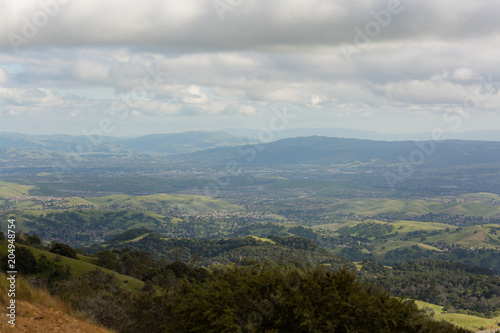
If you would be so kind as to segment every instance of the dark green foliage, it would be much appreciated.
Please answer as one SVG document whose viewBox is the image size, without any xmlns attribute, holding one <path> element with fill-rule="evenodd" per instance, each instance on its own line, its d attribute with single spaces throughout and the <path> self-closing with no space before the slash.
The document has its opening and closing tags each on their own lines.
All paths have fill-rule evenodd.
<svg viewBox="0 0 500 333">
<path fill-rule="evenodd" d="M 275 243 L 259 240 L 252 237 L 243 237 L 235 239 L 215 239 L 211 240 L 189 239 L 167 239 L 156 233 L 152 233 L 137 241 L 121 244 L 113 243 L 108 247 L 112 249 L 118 249 L 126 247 L 135 250 L 149 252 L 156 258 L 167 257 L 171 260 L 189 262 L 196 256 L 200 256 L 197 264 L 207 266 L 215 262 L 223 264 L 234 263 L 244 258 L 255 260 L 261 260 L 265 258 L 276 262 L 283 261 L 296 261 L 304 263 L 321 264 L 329 264 L 340 267 L 349 261 L 332 254 L 316 243 L 303 237 L 293 236 L 280 236 L 270 235 L 269 239 Z"/>
<path fill-rule="evenodd" d="M 108 250 L 104 250 L 106 251 L 101 251 L 97 253 L 98 263 L 97 262 L 98 265 L 109 269 L 113 269 L 117 261 L 116 254 Z"/>
<path fill-rule="evenodd" d="M 57 254 L 75 259 L 78 259 L 76 251 L 68 245 L 61 243 L 55 242 L 55 243 L 50 250 L 50 252 Z"/>
<path fill-rule="evenodd" d="M 392 232 L 394 230 L 394 226 L 390 224 L 384 224 L 372 222 L 367 223 L 361 223 L 352 227 L 343 227 L 338 229 L 338 233 L 344 235 L 352 235 L 356 234 L 358 237 L 371 238 L 381 238 Z"/>
<path fill-rule="evenodd" d="M 402 295 L 446 307 L 455 311 L 475 315 L 491 317 L 499 314 L 500 300 L 500 277 L 488 269 L 478 268 L 458 263 L 434 260 L 421 260 L 404 264 L 395 264 L 392 269 L 387 269 L 369 262 L 365 263 L 362 270 L 367 272 L 366 279 L 375 282 L 394 295 Z"/>
<path fill-rule="evenodd" d="M 42 248 L 43 246 L 43 245 L 42 241 L 38 235 L 34 234 L 24 234 L 23 240 L 23 244 L 24 244 L 28 246 L 38 248 Z"/>
<path fill-rule="evenodd" d="M 55 282 L 65 280 L 71 278 L 72 274 L 69 265 L 64 266 L 55 260 L 49 260 L 45 255 L 41 255 L 38 261 L 28 246 L 17 246 L 15 253 L 16 256 L 15 261 L 15 268 L 18 273 L 27 274 L 34 274 L 43 278 L 38 281 L 43 285 L 49 285 Z M 8 257 L 6 256 L 1 258 L 1 264 L 2 270 L 6 271 L 10 270 L 7 265 L 8 263 Z"/>
<path fill-rule="evenodd" d="M 96 241 L 96 239 L 104 241 L 103 233 L 107 234 L 120 233 L 130 228 L 141 226 L 155 227 L 170 222 L 170 217 L 153 217 L 146 213 L 142 212 L 122 210 L 123 211 L 101 211 L 92 209 L 76 210 L 50 211 L 41 215 L 32 213 L 29 211 L 21 211 L 17 212 L 17 219 L 32 230 L 36 231 L 39 236 L 44 239 L 55 239 L 62 240 L 66 243 L 75 246 L 83 244 L 90 244 Z M 128 234 L 122 237 L 129 238 Z M 132 231 L 133 234 L 138 231 Z"/>
<path fill-rule="evenodd" d="M 298 227 L 293 227 L 288 230 L 289 233 L 294 234 L 298 236 L 303 237 L 309 239 L 314 239 L 318 238 L 318 235 L 313 231 L 309 228 L 308 228 L 301 226 L 296 226 Z"/>
<path fill-rule="evenodd" d="M 358 262 L 364 260 L 368 258 L 372 258 L 374 256 L 361 251 L 365 248 L 359 245 L 350 245 L 352 246 L 342 248 L 340 255 L 350 260 L 351 261 Z"/>
<path fill-rule="evenodd" d="M 181 262 L 177 261 L 173 263 L 166 266 L 162 271 L 163 272 L 170 270 L 173 272 L 176 278 L 185 278 L 196 281 L 203 282 L 210 278 L 211 274 L 206 269 L 202 268 L 194 268 L 187 265 Z"/>
<path fill-rule="evenodd" d="M 319 253 L 326 254 L 328 252 L 316 243 L 306 238 L 297 236 L 285 236 L 269 235 L 268 238 L 276 243 L 276 244 L 293 248 L 308 251 L 316 251 Z"/>
<path fill-rule="evenodd" d="M 124 248 L 120 250 L 105 250 L 97 253 L 98 265 L 142 280 L 148 283 L 147 291 L 151 290 L 151 286 L 154 285 L 168 289 L 172 289 L 176 288 L 180 279 L 187 279 L 193 282 L 201 282 L 205 281 L 211 277 L 211 273 L 203 267 L 195 267 L 192 261 L 189 265 L 180 261 L 172 262 L 165 258 L 156 261 L 149 253 L 142 251 L 133 251 L 128 248 Z"/>
<path fill-rule="evenodd" d="M 20 273 L 25 274 L 36 273 L 39 271 L 36 259 L 31 251 L 25 247 L 21 246 L 17 246 L 14 253 L 15 255 L 15 270 Z M 2 270 L 6 271 L 13 270 L 8 268 L 7 263 L 8 265 L 8 256 L 3 257 L 1 262 Z"/>
<path fill-rule="evenodd" d="M 283 226 L 267 222 L 269 223 L 254 223 L 250 225 L 238 228 L 230 237 L 233 238 L 250 235 L 261 237 L 266 237 L 271 234 L 278 235 L 283 235 L 283 236 L 287 234 L 286 228 Z M 292 227 L 289 231 L 291 232 Z M 296 235 L 303 236 L 298 234 Z"/>
<path fill-rule="evenodd" d="M 184 284 L 174 296 L 172 301 L 165 304 L 165 312 L 171 314 L 165 320 L 165 332 L 444 332 L 469 332 L 446 323 L 438 323 L 427 317 L 412 301 L 392 297 L 387 293 L 357 281 L 355 274 L 345 269 L 335 272 L 329 272 L 322 268 L 307 270 L 301 270 L 291 267 L 285 267 L 268 269 L 232 270 L 203 285 Z"/>
<path fill-rule="evenodd" d="M 72 278 L 69 268 L 49 260 L 42 255 L 38 261 L 29 259 L 31 253 L 27 247 L 19 245 L 23 260 L 38 271 L 37 277 L 45 280 L 44 286 L 52 293 L 71 303 L 73 311 L 83 314 L 100 324 L 120 332 L 340 332 L 466 332 L 446 323 L 439 323 L 426 316 L 424 311 L 419 311 L 413 301 L 393 297 L 371 285 L 360 283 L 353 272 L 346 268 L 336 271 L 322 267 L 313 268 L 309 266 L 279 265 L 270 261 L 256 261 L 246 260 L 246 265 L 227 267 L 213 273 L 181 262 L 167 263 L 163 260 L 155 261 L 148 253 L 126 249 L 119 251 L 102 251 L 100 259 L 116 257 L 113 267 L 141 276 L 146 283 L 143 292 L 135 293 L 124 290 L 114 277 L 97 269 L 80 277 Z M 312 245 L 300 237 L 285 237 L 273 236 L 277 243 L 293 243 L 297 246 L 307 247 Z"/>
</svg>

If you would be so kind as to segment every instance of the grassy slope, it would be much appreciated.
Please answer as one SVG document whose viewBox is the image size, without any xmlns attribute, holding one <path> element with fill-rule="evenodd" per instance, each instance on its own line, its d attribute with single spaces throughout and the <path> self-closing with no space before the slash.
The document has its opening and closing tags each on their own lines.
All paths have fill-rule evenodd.
<svg viewBox="0 0 500 333">
<path fill-rule="evenodd" d="M 114 275 L 122 284 L 125 289 L 136 291 L 141 290 L 144 285 L 144 282 L 129 276 L 123 275 L 101 267 L 96 266 L 95 264 L 97 260 L 94 258 L 83 256 L 79 256 L 79 260 L 61 256 L 61 264 L 70 266 L 72 274 L 77 277 L 94 270 L 98 268 L 105 272 L 105 273 Z M 43 253 L 49 260 L 55 259 L 56 254 L 50 252 L 29 247 L 28 247 L 38 260 Z M 3 241 L 0 245 L 0 256 L 4 257 L 7 253 L 7 242 Z M 20 244 L 15 244 L 18 247 L 25 246 Z M 123 281 L 129 281 L 126 283 Z"/>
<path fill-rule="evenodd" d="M 473 316 L 469 315 L 454 313 L 442 313 L 442 309 L 443 307 L 436 305 L 420 301 L 416 301 L 417 305 L 421 308 L 426 307 L 434 309 L 434 317 L 438 320 L 445 320 L 452 323 L 457 326 L 459 326 L 473 330 L 478 331 L 481 326 L 488 328 L 491 326 L 494 328 L 500 328 L 497 324 L 500 320 L 500 316 L 495 317 L 490 319 Z"/>
<path fill-rule="evenodd" d="M 97 197 L 87 197 L 83 198 L 77 197 L 68 197 L 60 200 L 54 205 L 58 208 L 73 208 L 76 206 L 87 206 L 84 208 L 103 209 L 109 208 L 149 210 L 150 209 L 161 209 L 165 210 L 174 209 L 181 209 L 199 211 L 231 211 L 231 212 L 244 210 L 244 208 L 225 201 L 215 199 L 205 196 L 178 194 L 169 194 L 162 193 L 153 195 L 137 196 L 133 196 L 122 194 Z M 26 196 L 30 194 L 29 192 L 36 190 L 36 186 L 30 186 L 0 181 L 0 198 L 7 198 L 19 196 Z M 17 201 L 13 208 L 18 209 L 24 209 L 37 210 L 42 209 L 42 205 L 32 200 Z"/>
<path fill-rule="evenodd" d="M 101 197 L 89 197 L 84 199 L 90 202 L 99 205 L 102 209 L 113 205 L 117 205 L 124 209 L 190 209 L 203 211 L 208 210 L 217 210 L 236 211 L 243 210 L 243 208 L 221 200 L 217 200 L 206 196 L 199 196 L 179 194 L 158 194 L 134 197 L 123 195 L 116 195 Z"/>
<path fill-rule="evenodd" d="M 8 182 L 0 181 L 0 198 L 11 197 L 20 196 L 24 196 L 28 195 L 30 190 L 32 190 L 36 189 L 36 186 L 32 186 L 22 185 L 17 184 Z"/>
<path fill-rule="evenodd" d="M 251 235 L 253 236 L 247 236 L 263 242 L 268 242 L 272 244 L 276 244 L 273 240 L 266 238 L 255 236 Z"/>
<path fill-rule="evenodd" d="M 17 216 L 16 223 L 17 227 L 25 232 L 29 232 L 34 229 L 26 225 L 26 222 L 33 221 L 36 223 L 38 217 L 51 213 L 61 213 L 61 210 L 37 210 L 33 211 L 30 210 L 26 211 L 21 211 Z M 149 228 L 153 227 L 160 223 L 164 223 L 160 220 L 165 217 L 151 212 L 145 211 L 141 211 L 140 213 L 147 217 L 150 216 L 157 220 L 153 222 L 149 221 L 136 220 L 132 219 L 126 227 L 125 229 L 116 229 L 119 231 L 126 231 L 127 229 L 144 227 Z M 77 210 L 69 210 L 70 212 L 73 211 L 83 216 L 85 216 L 86 220 L 90 221 L 93 219 L 97 218 L 97 215 L 104 214 L 108 211 L 90 210 L 85 210 L 81 211 Z M 131 217 L 138 212 L 132 211 L 128 211 L 125 215 L 125 217 Z M 112 222 L 119 221 L 117 220 Z"/>
<path fill-rule="evenodd" d="M 488 205 L 477 202 L 446 203 L 442 202 L 432 202 L 421 200 L 414 200 L 410 201 L 398 200 L 366 199 L 355 199 L 351 200 L 345 200 L 325 206 L 326 210 L 330 212 L 343 213 L 353 213 L 365 215 L 372 215 L 384 213 L 395 212 L 418 215 L 429 213 L 440 214 L 461 215 L 491 217 L 496 217 L 500 216 L 500 206 L 496 205 Z M 480 195 L 472 198 L 479 199 L 484 197 Z"/>
<path fill-rule="evenodd" d="M 367 220 L 363 222 L 352 221 L 337 226 L 337 228 L 345 226 L 351 227 L 363 223 L 373 222 L 383 224 L 390 224 L 394 226 L 394 230 L 391 236 L 384 243 L 374 239 L 374 243 L 377 245 L 377 253 L 382 254 L 397 248 L 409 247 L 416 245 L 424 249 L 434 250 L 440 252 L 441 250 L 428 245 L 420 241 L 418 237 L 408 240 L 401 240 L 410 232 L 424 230 L 429 232 L 436 231 L 442 231 L 442 234 L 431 236 L 426 236 L 425 242 L 435 243 L 436 242 L 443 242 L 450 245 L 454 244 L 466 247 L 484 248 L 497 248 L 500 241 L 500 226 L 493 224 L 479 225 L 462 227 L 461 232 L 456 232 L 458 227 L 440 223 L 409 221 L 404 220 L 391 223 L 374 220 Z M 497 235 L 490 233 L 491 230 L 497 230 Z"/>
</svg>

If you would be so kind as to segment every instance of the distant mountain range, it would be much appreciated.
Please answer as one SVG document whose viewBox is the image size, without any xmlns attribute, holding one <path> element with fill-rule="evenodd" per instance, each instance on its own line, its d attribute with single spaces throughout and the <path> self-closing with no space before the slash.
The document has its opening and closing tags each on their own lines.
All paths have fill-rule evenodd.
<svg viewBox="0 0 500 333">
<path fill-rule="evenodd" d="M 249 143 L 247 139 L 222 132 L 194 131 L 196 132 L 189 132 L 169 134 L 156 134 L 127 139 L 114 137 L 97 136 L 97 135 L 87 137 L 83 136 L 59 135 L 29 135 L 13 133 L 0 132 L 0 150 L 11 149 L 21 151 L 62 152 L 71 151 L 75 151 L 78 145 L 85 147 L 90 146 L 90 151 L 94 153 L 151 153 L 168 154 L 187 153 L 211 148 L 233 146 Z M 87 151 L 86 147 L 81 151 Z"/>
<path fill-rule="evenodd" d="M 350 164 L 360 166 L 365 165 L 371 167 L 405 164 L 402 160 L 415 165 L 424 164 L 429 167 L 450 167 L 477 164 L 493 164 L 500 163 L 500 142 L 481 141 L 448 140 L 438 143 L 431 141 L 379 141 L 352 139 L 332 138 L 320 136 L 300 137 L 280 140 L 263 145 L 247 145 L 236 148 L 232 147 L 219 148 L 172 156 L 171 159 L 195 165 L 210 165 L 219 166 L 235 161 L 240 165 L 251 165 L 260 167 L 305 166 L 312 169 L 316 166 L 345 166 Z"/>
<path fill-rule="evenodd" d="M 296 166 L 313 166 L 330 167 L 351 165 L 358 167 L 363 166 L 372 167 L 394 165 L 401 165 L 402 158 L 414 164 L 423 159 L 427 167 L 447 167 L 476 164 L 500 164 L 500 141 L 481 141 L 447 140 L 441 143 L 435 143 L 431 141 L 382 141 L 320 136 L 298 137 L 283 139 L 264 144 L 248 144 L 256 140 L 223 132 L 214 132 L 198 131 L 173 134 L 154 134 L 137 138 L 93 137 L 62 135 L 36 135 L 32 136 L 12 133 L 0 133 L 0 151 L 65 153 L 78 151 L 78 146 L 89 147 L 80 151 L 93 153 L 96 158 L 101 154 L 143 154 L 166 155 L 166 163 L 172 162 L 178 165 L 187 164 L 194 166 L 222 167 L 231 161 L 236 161 L 240 165 L 263 167 Z M 309 129 L 289 130 L 307 134 Z M 319 131 L 334 133 L 335 129 L 324 129 Z M 372 133 L 357 131 L 359 135 Z M 475 133 L 469 132 L 469 137 L 474 137 Z M 350 130 L 343 130 L 346 135 Z M 248 134 L 241 130 L 241 135 Z"/>
<path fill-rule="evenodd" d="M 299 128 L 295 129 L 285 129 L 281 131 L 274 131 L 274 140 L 299 137 L 319 136 L 345 138 L 369 140 L 390 141 L 423 140 L 430 140 L 432 137 L 430 133 L 389 134 L 370 131 L 359 130 L 340 128 Z M 491 130 L 489 131 L 473 131 L 457 133 L 447 133 L 447 139 L 466 140 L 495 141 L 500 141 L 500 131 Z M 222 132 L 237 136 L 242 136 L 250 138 L 257 139 L 259 134 L 260 130 L 243 128 L 234 128 L 230 129 L 223 129 Z"/>
<path fill-rule="evenodd" d="M 142 153 L 165 154 L 182 154 L 217 148 L 238 146 L 258 141 L 259 130 L 241 128 L 237 129 L 227 129 L 215 132 L 203 131 L 197 131 L 167 134 L 154 134 L 133 138 L 123 138 L 104 136 L 95 136 L 90 137 L 65 135 L 30 135 L 14 133 L 0 132 L 0 150 L 12 149 L 18 151 L 61 152 L 74 151 L 78 145 L 85 147 L 90 145 L 92 153 Z M 388 134 L 366 131 L 336 128 L 323 128 L 317 129 L 305 128 L 282 130 L 274 133 L 274 141 L 293 138 L 313 137 L 320 137 L 386 141 L 430 140 L 432 135 L 426 133 L 408 134 Z M 454 140 L 500 141 L 500 131 L 473 131 L 475 132 L 447 133 L 447 139 Z"/>
</svg>

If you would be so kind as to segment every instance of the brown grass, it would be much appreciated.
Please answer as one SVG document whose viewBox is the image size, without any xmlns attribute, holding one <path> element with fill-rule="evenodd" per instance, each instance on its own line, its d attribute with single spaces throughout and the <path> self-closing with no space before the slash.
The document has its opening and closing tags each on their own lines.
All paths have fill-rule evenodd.
<svg viewBox="0 0 500 333">
<path fill-rule="evenodd" d="M 71 314 L 71 305 L 57 298 L 52 296 L 45 290 L 32 286 L 30 282 L 25 278 L 17 274 L 16 279 L 16 293 L 15 297 L 16 301 L 21 300 L 37 304 L 43 305 L 47 307 L 67 314 Z M 10 300 L 8 296 L 9 284 L 7 277 L 4 273 L 0 273 L 0 302 L 1 306 L 6 306 Z"/>
</svg>

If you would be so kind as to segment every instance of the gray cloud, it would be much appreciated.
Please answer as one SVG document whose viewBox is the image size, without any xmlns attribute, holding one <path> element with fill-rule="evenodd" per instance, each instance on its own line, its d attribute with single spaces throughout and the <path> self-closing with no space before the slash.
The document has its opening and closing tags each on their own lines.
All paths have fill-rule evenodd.
<svg viewBox="0 0 500 333">
<path fill-rule="evenodd" d="M 357 26 L 363 30 L 369 22 L 375 20 L 374 14 L 386 10 L 394 0 L 349 1 L 345 0 L 330 1 L 326 0 L 241 0 L 239 5 L 227 5 L 221 22 L 214 4 L 221 3 L 239 3 L 221 0 L 163 1 L 154 0 L 134 1 L 113 0 L 103 1 L 92 0 L 84 1 L 53 0 L 31 1 L 8 0 L 4 2 L 0 20 L 3 24 L 0 28 L 0 46 L 5 49 L 10 48 L 9 33 L 16 33 L 22 36 L 23 28 L 31 23 L 39 30 L 35 37 L 31 38 L 25 47 L 61 47 L 119 45 L 178 51 L 207 50 L 283 50 L 315 46 L 333 46 L 342 43 L 352 43 L 355 34 L 352 27 Z M 479 1 L 425 0 L 400 0 L 400 13 L 391 15 L 387 25 L 377 37 L 378 42 L 395 40 L 466 39 L 497 35 L 500 31 L 500 22 L 497 14 L 500 10 L 500 3 L 492 0 Z M 49 12 L 46 26 L 41 18 L 43 12 Z M 55 5 L 42 7 L 38 3 L 50 3 Z"/>
<path fill-rule="evenodd" d="M 458 106 L 483 88 L 485 81 L 500 81 L 500 22 L 497 18 L 500 3 L 495 1 L 401 0 L 399 5 L 392 0 L 357 1 L 339 0 L 255 0 L 131 1 L 71 1 L 67 0 L 11 1 L 4 1 L 0 19 L 0 115 L 6 124 L 11 116 L 46 115 L 46 122 L 67 119 L 74 131 L 85 122 L 91 123 L 98 117 L 114 116 L 113 101 L 123 99 L 129 103 L 131 119 L 148 117 L 160 123 L 164 116 L 193 118 L 192 127 L 237 125 L 237 116 L 247 120 L 262 118 L 277 105 L 287 105 L 307 119 L 347 119 L 343 125 L 368 129 L 375 122 L 381 131 L 389 129 L 388 123 L 372 121 L 402 114 L 418 123 L 424 113 L 438 119 L 445 112 L 455 112 Z M 476 104 L 474 112 L 485 119 L 498 116 L 500 100 L 497 88 Z M 133 98 L 133 93 L 144 86 L 144 77 L 150 75 L 152 66 L 159 69 L 163 79 L 140 98 Z M 20 51 L 15 53 L 11 44 L 13 39 Z M 352 53 L 346 58 L 346 47 Z M 477 127 L 480 121 L 469 122 Z"/>
</svg>

